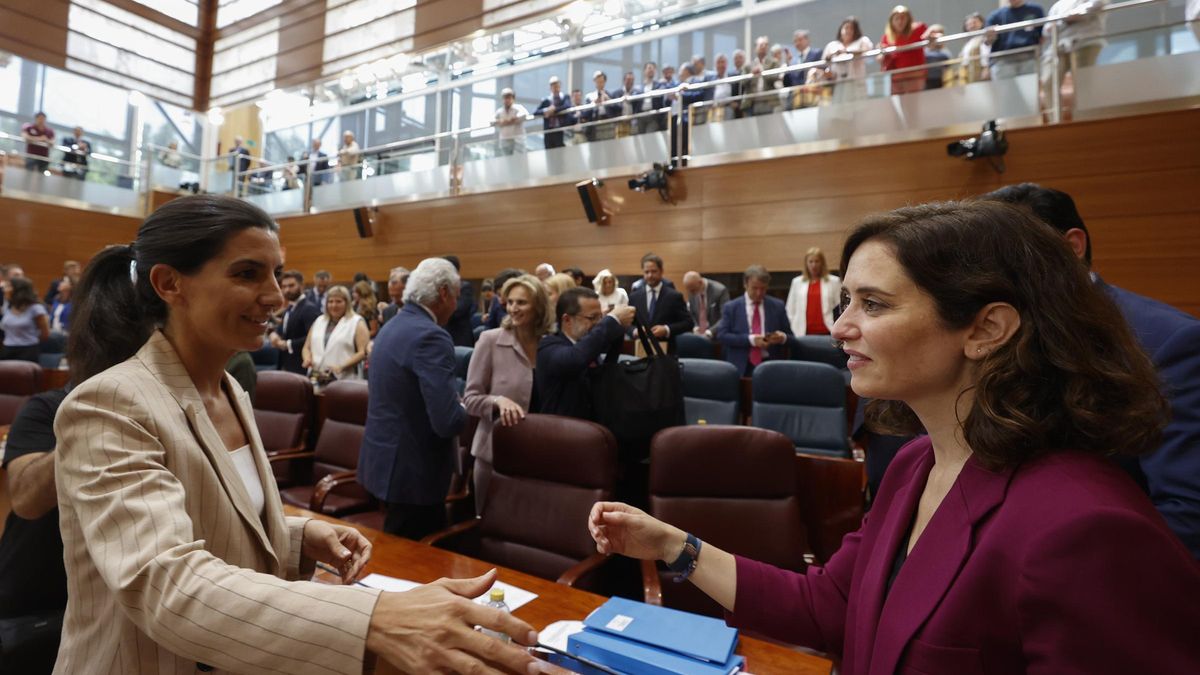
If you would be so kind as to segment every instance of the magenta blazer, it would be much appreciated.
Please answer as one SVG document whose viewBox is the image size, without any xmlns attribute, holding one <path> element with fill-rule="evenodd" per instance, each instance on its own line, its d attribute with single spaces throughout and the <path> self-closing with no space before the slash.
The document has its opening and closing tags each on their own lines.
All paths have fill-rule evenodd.
<svg viewBox="0 0 1200 675">
<path fill-rule="evenodd" d="M 1058 452 L 1026 463 L 1017 469 L 992 472 L 969 460 L 903 565 L 889 593 L 884 592 L 896 552 L 904 542 L 934 458 L 928 437 L 913 441 L 900 451 L 885 475 L 878 498 L 858 531 L 849 535 L 827 565 L 799 574 L 738 557 L 735 612 L 725 615 L 729 624 L 841 656 L 843 675 L 910 673 L 969 675 L 977 673 L 1111 674 L 1200 672 L 1200 568 L 1135 483 L 1105 459 L 1076 452 Z"/>
</svg>

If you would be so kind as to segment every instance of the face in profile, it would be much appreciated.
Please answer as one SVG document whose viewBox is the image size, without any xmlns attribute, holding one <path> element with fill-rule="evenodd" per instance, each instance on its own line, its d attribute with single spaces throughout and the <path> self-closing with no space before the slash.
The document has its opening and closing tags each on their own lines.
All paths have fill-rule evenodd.
<svg viewBox="0 0 1200 675">
<path fill-rule="evenodd" d="M 858 396 L 902 401 L 913 407 L 936 397 L 955 396 L 969 383 L 971 363 L 965 356 L 965 343 L 971 328 L 952 330 L 946 328 L 937 312 L 934 300 L 914 283 L 897 260 L 889 246 L 876 240 L 869 240 L 858 247 L 850 259 L 842 287 L 844 309 L 834 326 L 833 337 L 843 343 L 852 375 L 851 386 Z"/>
<path fill-rule="evenodd" d="M 261 228 L 254 227 L 244 229 L 230 237 L 220 253 L 201 267 L 194 275 L 179 275 L 177 294 L 167 301 L 171 304 L 170 322 L 181 334 L 185 333 L 214 348 L 227 351 L 253 351 L 260 347 L 272 313 L 283 304 L 284 299 L 276 279 L 282 271 L 282 259 L 276 234 Z"/>
</svg>

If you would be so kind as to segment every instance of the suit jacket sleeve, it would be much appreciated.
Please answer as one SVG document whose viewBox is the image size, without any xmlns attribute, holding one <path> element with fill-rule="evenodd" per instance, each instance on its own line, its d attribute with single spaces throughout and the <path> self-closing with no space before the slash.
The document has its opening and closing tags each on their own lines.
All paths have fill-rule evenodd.
<svg viewBox="0 0 1200 675">
<path fill-rule="evenodd" d="M 843 649 L 846 617 L 851 584 L 862 533 L 861 529 L 844 537 L 841 547 L 824 567 L 810 566 L 804 574 L 786 570 L 735 555 L 737 573 L 734 612 L 725 612 L 725 618 L 729 625 L 762 633 L 773 638 L 827 652 L 841 653 Z"/>
<path fill-rule="evenodd" d="M 1200 342 L 1200 322 L 1189 322 L 1186 327 L 1178 331 L 1162 344 L 1152 357 L 1165 386 L 1165 392 L 1171 403 L 1172 419 L 1164 430 L 1162 442 L 1158 449 L 1141 459 L 1140 464 L 1146 476 L 1152 500 L 1171 528 L 1184 542 L 1196 558 L 1200 559 L 1200 452 L 1200 353 L 1196 350 Z"/>
<path fill-rule="evenodd" d="M 496 347 L 494 334 L 485 332 L 480 337 L 472 354 L 468 368 L 467 379 L 463 399 L 463 403 L 468 414 L 481 418 L 493 416 L 495 398 L 491 393 L 493 355 Z"/>
<path fill-rule="evenodd" d="M 544 371 L 544 376 L 558 378 L 570 377 L 580 373 L 602 354 L 606 353 L 615 341 L 620 340 L 624 332 L 621 324 L 614 318 L 606 316 L 581 339 L 568 348 L 554 349 L 547 350 L 546 358 L 539 350 L 538 368 Z"/>
<path fill-rule="evenodd" d="M 451 438 L 458 434 L 465 426 L 467 414 L 459 399 L 455 378 L 455 360 L 452 342 L 448 333 L 440 330 L 429 332 L 417 342 L 413 361 L 431 427 L 440 438 Z"/>
<path fill-rule="evenodd" d="M 686 302 L 682 294 L 676 291 L 667 296 L 670 300 L 669 313 L 664 316 L 665 322 L 668 327 L 671 337 L 691 332 L 695 324 L 687 308 Z"/>
<path fill-rule="evenodd" d="M 1020 631 L 1028 674 L 1167 672 L 1177 671 L 1182 663 L 1200 663 L 1194 632 L 1200 618 L 1196 598 L 1200 598 L 1200 578 L 1189 555 L 1164 528 L 1150 526 L 1144 517 L 1115 509 L 1094 513 L 1048 529 L 1027 543 L 1019 565 L 1021 573 L 1016 588 Z M 1147 559 L 1154 561 L 1155 574 L 1130 576 L 1129 570 L 1145 569 Z M 1095 551 L 1093 555 L 1079 556 L 1081 550 Z"/>
<path fill-rule="evenodd" d="M 718 341 L 727 347 L 744 348 L 749 348 L 749 333 L 738 330 L 739 324 L 734 315 L 734 311 L 740 304 L 727 303 L 722 311 L 722 317 L 715 334 Z"/>
<path fill-rule="evenodd" d="M 56 419 L 56 437 L 60 440 L 55 469 L 61 504 L 76 516 L 87 552 L 104 583 L 117 597 L 128 618 L 153 641 L 180 655 L 232 672 L 275 674 L 285 665 L 290 673 L 361 672 L 369 620 L 379 593 L 368 589 L 286 581 L 268 574 L 233 567 L 205 550 L 205 541 L 196 540 L 185 508 L 186 492 L 178 477 L 167 468 L 166 452 L 157 437 L 164 432 L 139 401 L 142 391 L 108 382 L 82 387 L 64 403 Z M 301 566 L 297 545 L 286 556 L 289 568 Z M 289 522 L 293 545 L 302 534 L 303 523 Z"/>
</svg>

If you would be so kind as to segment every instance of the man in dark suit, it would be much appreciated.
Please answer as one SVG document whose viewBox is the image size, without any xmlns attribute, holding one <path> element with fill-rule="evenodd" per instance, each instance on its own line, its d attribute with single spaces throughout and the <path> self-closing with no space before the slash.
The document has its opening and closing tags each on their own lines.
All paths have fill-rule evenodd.
<svg viewBox="0 0 1200 675">
<path fill-rule="evenodd" d="M 380 311 L 381 319 L 381 325 L 395 317 L 403 305 L 403 294 L 411 271 L 401 266 L 392 269 L 389 273 L 388 292 L 391 302 L 382 307 Z"/>
<path fill-rule="evenodd" d="M 63 275 L 51 281 L 44 299 L 44 304 L 51 307 L 58 295 L 59 290 L 59 286 L 63 278 L 68 278 L 72 281 L 72 286 L 77 286 L 82 273 L 82 269 L 79 262 L 72 260 L 67 260 L 63 266 Z"/>
<path fill-rule="evenodd" d="M 298 169 L 299 175 L 307 175 L 311 168 L 312 176 L 312 186 L 318 186 L 332 181 L 332 177 L 329 172 L 329 163 L 327 154 L 320 150 L 321 144 L 321 139 L 312 139 L 312 151 L 305 152 L 301 157 Z"/>
<path fill-rule="evenodd" d="M 1118 462 L 1143 488 L 1171 528 L 1196 557 L 1200 560 L 1200 348 L 1200 320 L 1163 303 L 1106 283 L 1093 271 L 1093 280 L 1105 289 L 1121 310 L 1141 345 L 1159 371 L 1171 409 L 1171 420 L 1163 432 L 1161 445 L 1151 453 L 1135 458 L 1119 458 Z M 1004 187 L 983 197 L 1026 207 L 1042 220 L 1062 233 L 1083 263 L 1090 269 L 1092 256 L 1090 237 L 1072 198 L 1067 193 L 1030 183 Z"/>
<path fill-rule="evenodd" d="M 331 274 L 325 270 L 318 270 L 314 276 L 314 286 L 306 291 L 305 295 L 309 300 L 317 309 L 319 314 L 325 312 L 325 300 L 327 291 L 331 284 Z"/>
<path fill-rule="evenodd" d="M 545 138 L 545 149 L 564 147 L 563 132 L 549 132 L 549 130 L 561 128 L 568 125 L 568 117 L 562 113 L 572 106 L 569 97 L 562 92 L 560 80 L 557 76 L 552 76 L 549 81 L 550 93 L 539 104 L 533 114 L 543 116 L 543 126 L 546 131 Z"/>
<path fill-rule="evenodd" d="M 358 466 L 358 479 L 365 489 L 386 504 L 384 531 L 417 540 L 446 526 L 444 502 L 455 463 L 458 438 L 468 419 L 456 387 L 454 346 L 447 332 L 442 328 L 456 309 L 460 279 L 451 262 L 436 257 L 422 261 L 410 276 L 405 293 L 405 303 L 398 315 L 379 330 L 370 360 L 369 406 Z"/>
<path fill-rule="evenodd" d="M 600 356 L 607 353 L 623 339 L 624 332 L 632 323 L 634 309 L 628 305 L 615 308 L 606 315 L 602 314 L 598 294 L 591 289 L 576 287 L 565 290 L 560 296 L 555 307 L 559 328 L 558 332 L 542 337 L 538 347 L 536 374 L 540 405 L 538 412 L 593 420 L 593 415 L 588 370 L 595 365 Z"/>
<path fill-rule="evenodd" d="M 638 317 L 649 329 L 655 339 L 668 341 L 668 350 L 674 353 L 677 335 L 692 331 L 694 323 L 688 311 L 683 295 L 665 282 L 662 277 L 664 268 L 662 258 L 652 253 L 648 253 L 642 258 L 643 286 L 630 295 L 630 305 L 636 308 Z"/>
<path fill-rule="evenodd" d="M 475 299 L 473 286 L 468 280 L 462 280 L 456 308 L 449 320 L 445 325 L 446 331 L 451 335 L 454 345 L 458 346 L 473 347 L 474 339 L 472 316 L 475 310 Z M 447 255 L 442 257 L 451 263 L 458 273 L 460 270 L 460 261 L 456 255 Z"/>
<path fill-rule="evenodd" d="M 705 278 L 695 271 L 690 271 L 684 274 L 683 283 L 687 295 L 689 312 L 695 324 L 694 332 L 712 339 L 717 332 L 722 316 L 723 308 L 730 299 L 728 290 L 725 285 L 713 280 Z"/>
<path fill-rule="evenodd" d="M 303 274 L 297 270 L 287 270 L 280 278 L 280 288 L 284 297 L 289 303 L 278 326 L 271 333 L 269 339 L 271 345 L 281 351 L 280 368 L 286 371 L 302 374 L 306 373 L 303 363 L 302 350 L 311 327 L 321 312 L 303 293 Z"/>
<path fill-rule="evenodd" d="M 723 347 L 724 358 L 737 367 L 744 376 L 750 376 L 757 365 L 767 360 L 784 358 L 784 345 L 792 334 L 784 302 L 766 295 L 771 276 L 761 265 L 751 265 L 744 273 L 745 294 L 727 303 L 724 308 L 722 318 L 716 334 Z"/>
</svg>

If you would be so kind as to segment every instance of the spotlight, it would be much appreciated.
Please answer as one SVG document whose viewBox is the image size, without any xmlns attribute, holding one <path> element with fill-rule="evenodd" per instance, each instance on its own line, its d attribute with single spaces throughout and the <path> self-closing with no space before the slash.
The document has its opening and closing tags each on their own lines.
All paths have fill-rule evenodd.
<svg viewBox="0 0 1200 675">
<path fill-rule="evenodd" d="M 674 168 L 670 164 L 654 163 L 652 169 L 628 181 L 629 189 L 640 192 L 656 189 L 664 202 L 674 203 L 670 195 L 670 189 L 668 177 L 673 174 Z"/>
<path fill-rule="evenodd" d="M 995 120 L 990 120 L 985 123 L 979 136 L 969 138 L 949 143 L 947 147 L 947 154 L 952 157 L 963 157 L 969 161 L 981 157 L 987 157 L 995 170 L 999 173 L 1004 173 L 1005 167 L 1002 157 L 1007 153 L 1008 143 L 1002 130 L 998 129 Z"/>
</svg>

